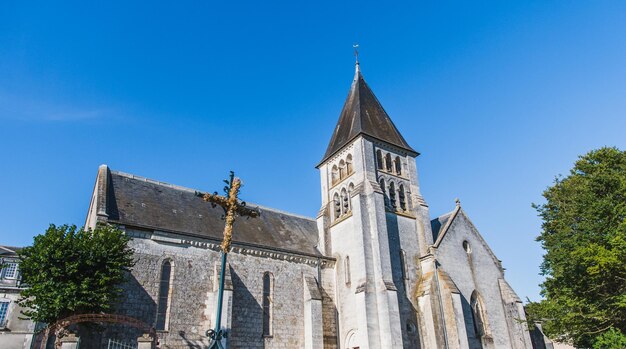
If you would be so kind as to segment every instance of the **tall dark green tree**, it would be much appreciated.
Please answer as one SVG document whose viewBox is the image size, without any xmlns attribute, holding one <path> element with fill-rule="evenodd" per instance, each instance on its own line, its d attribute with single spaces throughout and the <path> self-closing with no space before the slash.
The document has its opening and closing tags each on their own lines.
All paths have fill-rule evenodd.
<svg viewBox="0 0 626 349">
<path fill-rule="evenodd" d="M 23 313 L 36 322 L 52 323 L 59 319 L 75 314 L 108 312 L 121 291 L 120 285 L 124 280 L 125 274 L 133 265 L 133 251 L 128 245 L 129 237 L 112 225 L 99 225 L 93 230 L 86 230 L 67 225 L 59 226 L 51 225 L 44 234 L 35 237 L 33 245 L 20 250 L 22 282 L 28 286 L 21 294 L 20 304 L 30 309 Z"/>
<path fill-rule="evenodd" d="M 542 286 L 543 301 L 529 307 L 534 317 L 545 318 L 544 329 L 550 336 L 569 340 L 579 347 L 612 348 L 610 342 L 620 343 L 626 332 L 626 153 L 615 148 L 604 147 L 581 156 L 567 177 L 558 177 L 552 186 L 543 192 L 546 203 L 535 206 L 543 221 L 541 234 L 538 238 L 546 252 L 540 269 L 546 278 Z"/>
</svg>

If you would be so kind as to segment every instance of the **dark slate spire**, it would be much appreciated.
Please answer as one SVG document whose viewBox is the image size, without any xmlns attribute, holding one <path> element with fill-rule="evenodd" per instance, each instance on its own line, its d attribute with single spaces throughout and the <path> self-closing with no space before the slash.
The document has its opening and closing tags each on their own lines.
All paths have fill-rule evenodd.
<svg viewBox="0 0 626 349">
<path fill-rule="evenodd" d="M 329 158 L 359 135 L 363 134 L 398 147 L 416 155 L 420 154 L 410 147 L 395 126 L 386 112 L 365 81 L 362 75 L 357 60 L 356 67 L 355 77 L 329 144 L 326 152 L 320 164 Z"/>
</svg>

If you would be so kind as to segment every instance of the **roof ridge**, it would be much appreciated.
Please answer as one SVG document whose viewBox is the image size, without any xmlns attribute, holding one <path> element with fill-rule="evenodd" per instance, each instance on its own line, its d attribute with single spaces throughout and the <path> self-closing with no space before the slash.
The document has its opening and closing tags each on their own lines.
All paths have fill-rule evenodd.
<svg viewBox="0 0 626 349">
<path fill-rule="evenodd" d="M 201 192 L 203 191 L 191 188 L 156 180 L 145 177 L 132 174 L 120 171 L 110 170 L 110 173 L 113 174 L 132 179 L 143 181 L 154 184 L 166 187 L 191 193 Z M 277 209 L 261 205 L 247 201 L 243 200 L 247 206 L 256 206 L 260 209 L 277 213 L 288 215 L 294 217 L 315 221 L 314 218 Z"/>
</svg>

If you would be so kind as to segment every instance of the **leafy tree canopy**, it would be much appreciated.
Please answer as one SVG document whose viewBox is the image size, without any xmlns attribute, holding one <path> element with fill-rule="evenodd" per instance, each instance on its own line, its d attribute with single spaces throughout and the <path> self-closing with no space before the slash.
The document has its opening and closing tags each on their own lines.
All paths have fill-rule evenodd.
<svg viewBox="0 0 626 349">
<path fill-rule="evenodd" d="M 20 250 L 22 282 L 29 286 L 21 294 L 19 304 L 29 309 L 23 314 L 37 322 L 52 323 L 59 319 L 76 314 L 106 312 L 110 310 L 113 302 L 121 291 L 119 284 L 124 281 L 125 274 L 133 265 L 133 251 L 128 246 L 129 237 L 113 226 L 100 224 L 93 230 L 86 230 L 67 225 L 59 226 L 51 225 L 44 234 L 35 237 L 33 245 Z"/>
<path fill-rule="evenodd" d="M 541 287 L 545 300 L 528 307 L 534 318 L 544 318 L 544 329 L 549 336 L 568 340 L 578 347 L 614 348 L 605 343 L 621 343 L 626 333 L 626 153 L 614 148 L 605 147 L 581 156 L 567 177 L 558 177 L 552 186 L 542 193 L 547 202 L 541 205 L 534 205 L 543 221 L 541 234 L 538 238 L 546 252 L 541 267 L 542 274 L 547 277 Z"/>
</svg>

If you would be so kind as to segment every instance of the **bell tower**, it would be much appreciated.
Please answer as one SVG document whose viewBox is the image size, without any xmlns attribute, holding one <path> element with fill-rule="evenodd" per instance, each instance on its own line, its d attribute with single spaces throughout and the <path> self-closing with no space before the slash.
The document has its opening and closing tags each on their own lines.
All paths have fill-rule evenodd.
<svg viewBox="0 0 626 349">
<path fill-rule="evenodd" d="M 419 155 L 404 139 L 364 79 L 357 60 L 353 82 L 324 157 L 317 167 L 320 171 L 322 206 L 317 218 L 319 234 L 319 248 L 324 254 L 336 258 L 336 296 L 340 334 L 340 348 L 392 348 L 415 347 L 419 345 L 415 307 L 410 298 L 412 285 L 416 285 L 420 270 L 419 259 L 428 254 L 427 247 L 433 243 L 428 208 L 420 193 L 415 157 Z"/>
</svg>

